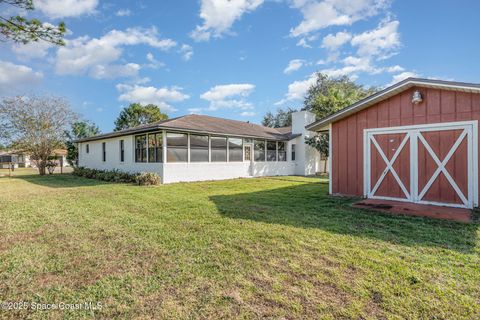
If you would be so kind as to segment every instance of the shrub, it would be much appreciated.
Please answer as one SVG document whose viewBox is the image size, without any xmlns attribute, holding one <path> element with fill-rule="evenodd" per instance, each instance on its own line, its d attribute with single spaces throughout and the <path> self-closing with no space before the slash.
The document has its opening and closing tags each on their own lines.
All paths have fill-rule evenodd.
<svg viewBox="0 0 480 320">
<path fill-rule="evenodd" d="M 137 182 L 136 178 L 139 174 L 133 174 L 125 172 L 118 170 L 101 170 L 93 169 L 82 167 L 75 167 L 73 173 L 74 175 L 92 179 L 96 179 L 109 182 L 126 183 L 132 183 Z"/>
<path fill-rule="evenodd" d="M 160 184 L 161 180 L 157 173 L 151 172 L 142 172 L 140 175 L 136 176 L 136 181 L 138 185 L 147 186 L 152 185 L 156 185 Z"/>
</svg>

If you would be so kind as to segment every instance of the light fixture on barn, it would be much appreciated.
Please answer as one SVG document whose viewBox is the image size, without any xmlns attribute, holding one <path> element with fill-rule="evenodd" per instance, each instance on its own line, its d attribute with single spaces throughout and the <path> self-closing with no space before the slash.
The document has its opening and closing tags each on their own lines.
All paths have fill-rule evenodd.
<svg viewBox="0 0 480 320">
<path fill-rule="evenodd" d="M 417 105 L 418 104 L 419 104 L 423 101 L 422 94 L 417 90 L 415 90 L 412 96 L 412 103 Z"/>
</svg>

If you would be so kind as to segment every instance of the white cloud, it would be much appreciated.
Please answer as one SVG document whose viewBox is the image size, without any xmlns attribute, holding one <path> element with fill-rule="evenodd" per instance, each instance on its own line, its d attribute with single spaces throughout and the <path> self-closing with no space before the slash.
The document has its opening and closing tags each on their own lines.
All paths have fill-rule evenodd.
<svg viewBox="0 0 480 320">
<path fill-rule="evenodd" d="M 155 69 L 157 69 L 161 67 L 163 67 L 166 65 L 162 62 L 157 60 L 154 55 L 150 52 L 146 55 L 147 60 L 150 62 L 147 66 L 147 67 Z"/>
<path fill-rule="evenodd" d="M 397 51 L 400 47 L 400 36 L 398 32 L 399 21 L 389 21 L 384 21 L 376 28 L 354 36 L 351 41 L 352 46 L 358 47 L 357 54 L 361 56 L 374 56 L 380 59 L 385 59 L 397 53 Z"/>
<path fill-rule="evenodd" d="M 306 48 L 312 48 L 312 47 L 309 43 L 318 39 L 318 35 L 310 35 L 312 36 L 307 36 L 303 37 L 297 42 L 296 46 L 300 46 Z"/>
<path fill-rule="evenodd" d="M 201 95 L 200 98 L 210 101 L 217 100 L 222 100 L 228 97 L 237 96 L 243 96 L 243 97 L 247 96 L 254 90 L 255 86 L 252 84 L 229 84 L 227 85 L 217 85 Z"/>
<path fill-rule="evenodd" d="M 308 34 L 330 26 L 341 25 L 350 25 L 355 22 L 375 15 L 382 9 L 388 6 L 390 0 L 301 0 L 293 0 L 293 7 L 298 9 L 302 12 L 303 18 L 301 23 L 290 31 L 291 36 L 296 37 Z"/>
<path fill-rule="evenodd" d="M 274 104 L 276 105 L 280 105 L 290 101 L 301 100 L 303 100 L 309 88 L 315 83 L 316 79 L 316 74 L 311 74 L 307 79 L 298 81 L 295 81 L 288 86 L 288 92 L 286 93 L 284 98 L 279 101 Z"/>
<path fill-rule="evenodd" d="M 53 18 L 76 17 L 85 14 L 89 14 L 94 13 L 96 8 L 98 4 L 98 0 L 34 0 L 34 6 L 47 16 Z"/>
<path fill-rule="evenodd" d="M 190 114 L 201 114 L 201 113 L 203 109 L 201 108 L 189 108 L 188 110 Z"/>
<path fill-rule="evenodd" d="M 43 74 L 40 72 L 34 72 L 31 68 L 27 66 L 14 64 L 10 62 L 0 60 L 0 94 L 10 94 L 14 91 L 25 90 L 28 86 L 37 85 L 41 82 L 43 78 Z"/>
<path fill-rule="evenodd" d="M 169 112 L 177 110 L 168 103 L 175 102 L 182 102 L 190 97 L 182 92 L 180 87 L 166 87 L 158 88 L 151 86 L 146 86 L 122 84 L 118 84 L 115 88 L 120 92 L 119 101 L 123 101 L 131 103 L 152 104 L 159 106 L 161 110 Z"/>
<path fill-rule="evenodd" d="M 383 67 L 375 66 L 370 58 L 371 57 L 362 57 L 348 56 L 342 60 L 342 66 L 338 68 L 333 68 L 325 69 L 321 70 L 321 72 L 331 77 L 335 78 L 343 76 L 349 76 L 353 80 L 357 79 L 360 73 L 366 73 L 371 75 L 378 74 L 383 72 L 392 73 L 400 72 L 404 70 L 404 68 L 398 65 L 392 66 Z"/>
<path fill-rule="evenodd" d="M 99 79 L 113 79 L 121 77 L 133 77 L 137 76 L 141 67 L 139 64 L 133 63 L 129 63 L 122 65 L 107 65 L 109 66 L 101 65 L 97 65 L 93 66 L 89 73 L 92 78 Z"/>
<path fill-rule="evenodd" d="M 300 69 L 305 63 L 305 61 L 301 59 L 292 59 L 294 60 L 290 60 L 288 65 L 284 70 L 283 72 L 286 74 L 289 74 Z"/>
<path fill-rule="evenodd" d="M 408 71 L 406 71 L 399 74 L 393 76 L 392 81 L 387 85 L 389 86 L 397 83 L 410 77 L 418 77 L 418 74 L 414 72 Z"/>
<path fill-rule="evenodd" d="M 396 66 L 387 67 L 386 70 L 387 72 L 392 73 L 399 72 L 403 72 L 405 69 L 402 67 L 398 65 L 394 65 Z"/>
<path fill-rule="evenodd" d="M 127 9 L 122 9 L 118 10 L 116 13 L 115 12 L 116 16 L 123 17 L 127 17 L 131 15 L 131 10 Z"/>
<path fill-rule="evenodd" d="M 306 38 L 302 38 L 297 42 L 296 46 L 300 46 L 304 48 L 312 48 L 312 47 L 308 42 Z"/>
<path fill-rule="evenodd" d="M 253 109 L 253 105 L 245 100 L 253 91 L 255 87 L 253 84 L 229 84 L 227 85 L 218 85 L 212 88 L 200 96 L 201 99 L 209 101 L 210 103 L 208 110 L 214 111 L 220 109 L 240 109 L 244 110 L 249 109 Z"/>
<path fill-rule="evenodd" d="M 185 44 L 183 44 L 178 52 L 182 54 L 182 58 L 186 61 L 188 61 L 192 58 L 193 54 L 193 50 L 192 46 Z"/>
<path fill-rule="evenodd" d="M 155 28 L 146 29 L 134 28 L 130 28 L 125 31 L 112 30 L 100 38 L 90 38 L 86 36 L 67 41 L 66 46 L 59 48 L 57 52 L 55 67 L 56 72 L 61 75 L 72 74 L 87 74 L 98 77 L 98 70 L 104 70 L 101 74 L 110 73 L 106 70 L 113 67 L 111 74 L 126 75 L 132 73 L 124 72 L 117 72 L 120 68 L 118 64 L 112 64 L 122 56 L 124 46 L 129 46 L 143 44 L 165 51 L 176 45 L 176 42 L 170 39 L 160 39 Z M 132 65 L 123 65 L 123 69 L 133 71 Z"/>
<path fill-rule="evenodd" d="M 230 32 L 231 27 L 235 21 L 240 19 L 244 13 L 250 12 L 255 10 L 262 4 L 264 0 L 201 0 L 200 16 L 203 20 L 203 25 L 197 25 L 190 35 L 195 41 L 207 41 L 212 37 L 219 37 L 226 33 Z"/>
<path fill-rule="evenodd" d="M 11 48 L 12 50 L 20 60 L 24 60 L 37 59 L 43 58 L 48 54 L 48 50 L 55 45 L 48 42 L 41 40 L 37 41 L 24 44 L 19 43 L 17 44 L 13 44 Z"/>
<path fill-rule="evenodd" d="M 337 32 L 335 35 L 331 34 L 327 35 L 322 41 L 322 43 L 321 47 L 332 51 L 336 50 L 340 47 L 346 43 L 351 40 L 352 37 L 350 33 L 346 32 Z"/>
<path fill-rule="evenodd" d="M 247 111 L 243 111 L 245 112 L 241 112 L 240 115 L 244 117 L 250 117 L 256 115 L 256 113 L 255 112 Z"/>
</svg>

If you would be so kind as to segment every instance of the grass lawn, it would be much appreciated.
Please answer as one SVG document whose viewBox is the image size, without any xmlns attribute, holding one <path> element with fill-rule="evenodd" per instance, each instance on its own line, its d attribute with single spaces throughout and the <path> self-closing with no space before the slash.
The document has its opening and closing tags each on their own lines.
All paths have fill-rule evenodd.
<svg viewBox="0 0 480 320">
<path fill-rule="evenodd" d="M 0 301 L 22 301 L 41 303 L 102 303 L 102 310 L 57 311 L 0 310 L 0 318 L 64 318 L 100 317 L 110 318 L 332 318 L 480 319 L 480 225 L 376 214 L 349 207 L 352 200 L 327 197 L 328 181 L 317 178 L 289 177 L 249 179 L 142 187 L 118 184 L 109 184 L 68 175 L 35 176 L 19 170 L 14 178 L 0 177 Z"/>
</svg>

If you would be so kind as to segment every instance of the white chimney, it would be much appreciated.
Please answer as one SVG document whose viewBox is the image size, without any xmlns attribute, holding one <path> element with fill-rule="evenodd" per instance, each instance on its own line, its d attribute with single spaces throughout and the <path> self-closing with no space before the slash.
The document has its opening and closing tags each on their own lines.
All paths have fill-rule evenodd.
<svg viewBox="0 0 480 320">
<path fill-rule="evenodd" d="M 309 146 L 305 143 L 305 138 L 314 136 L 316 132 L 308 131 L 305 127 L 315 121 L 315 114 L 308 111 L 300 111 L 292 113 L 292 134 L 300 134 L 302 135 L 292 140 L 291 143 L 296 145 L 296 174 L 301 175 L 314 175 L 317 171 L 320 160 L 320 154 L 316 149 Z"/>
</svg>

